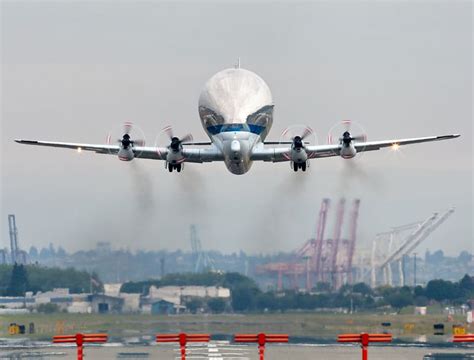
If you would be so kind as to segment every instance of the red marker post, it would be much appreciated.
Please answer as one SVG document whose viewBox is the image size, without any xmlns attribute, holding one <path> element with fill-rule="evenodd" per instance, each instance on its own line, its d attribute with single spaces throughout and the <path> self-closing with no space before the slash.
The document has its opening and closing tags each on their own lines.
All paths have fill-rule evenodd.
<svg viewBox="0 0 474 360">
<path fill-rule="evenodd" d="M 238 343 L 258 343 L 259 355 L 259 360 L 264 360 L 265 347 L 266 343 L 287 343 L 289 339 L 288 334 L 268 334 L 261 333 L 257 334 L 234 334 L 234 341 Z"/>
<path fill-rule="evenodd" d="M 174 342 L 178 342 L 180 345 L 181 355 L 181 359 L 184 360 L 186 359 L 186 346 L 188 342 L 210 342 L 210 334 L 192 334 L 180 333 L 178 334 L 156 334 L 156 342 L 161 343 Z"/>
<path fill-rule="evenodd" d="M 83 360 L 83 347 L 84 343 L 105 343 L 108 338 L 108 334 L 86 334 L 78 333 L 74 335 L 58 335 L 53 337 L 53 343 L 76 343 L 77 347 L 77 360 Z"/>
<path fill-rule="evenodd" d="M 378 342 L 392 342 L 392 334 L 374 334 L 362 333 L 360 334 L 344 334 L 338 335 L 337 341 L 340 343 L 360 343 L 362 350 L 362 360 L 368 360 L 368 349 L 369 343 Z"/>
<path fill-rule="evenodd" d="M 457 343 L 468 342 L 474 342 L 474 334 L 466 334 L 462 335 L 454 335 L 453 340 L 453 342 Z"/>
</svg>

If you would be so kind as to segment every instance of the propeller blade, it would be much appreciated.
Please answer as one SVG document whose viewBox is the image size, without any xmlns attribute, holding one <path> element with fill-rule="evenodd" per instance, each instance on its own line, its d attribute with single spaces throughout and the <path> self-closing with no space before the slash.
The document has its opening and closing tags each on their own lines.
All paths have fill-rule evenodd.
<svg viewBox="0 0 474 360">
<path fill-rule="evenodd" d="M 281 138 L 286 137 L 289 131 L 290 131 L 290 127 L 287 127 L 281 134 L 280 136 Z"/>
<path fill-rule="evenodd" d="M 311 128 L 307 127 L 306 127 L 300 137 L 301 137 L 302 141 L 303 140 L 313 133 L 313 130 Z"/>
<path fill-rule="evenodd" d="M 303 125 L 294 125 L 287 128 L 281 133 L 279 142 L 277 144 L 283 145 L 284 144 L 294 144 L 295 139 L 299 138 L 303 144 L 317 144 L 317 138 L 313 130 L 309 126 Z M 266 144 L 270 144 L 272 142 L 265 142 Z"/>
<path fill-rule="evenodd" d="M 133 140 L 133 144 L 136 146 L 141 146 L 141 147 L 145 146 L 145 139 L 136 139 L 138 140 Z"/>
<path fill-rule="evenodd" d="M 350 132 L 352 125 L 352 120 L 344 120 L 340 122 L 342 123 L 341 124 L 344 130 Z"/>
<path fill-rule="evenodd" d="M 170 126 L 166 126 L 166 127 L 162 129 L 162 133 L 163 131 L 168 136 L 170 140 L 174 137 L 172 127 Z"/>
<path fill-rule="evenodd" d="M 191 134 L 187 134 L 181 138 L 180 141 L 182 143 L 188 142 L 192 142 L 193 140 L 193 136 Z"/>
<path fill-rule="evenodd" d="M 133 124 L 130 122 L 124 122 L 123 127 L 124 131 L 123 129 L 124 134 L 130 134 L 133 128 Z"/>
<path fill-rule="evenodd" d="M 362 135 L 355 136 L 351 136 L 352 140 L 362 142 L 366 142 L 367 140 L 367 136 L 366 134 L 362 134 Z"/>
</svg>

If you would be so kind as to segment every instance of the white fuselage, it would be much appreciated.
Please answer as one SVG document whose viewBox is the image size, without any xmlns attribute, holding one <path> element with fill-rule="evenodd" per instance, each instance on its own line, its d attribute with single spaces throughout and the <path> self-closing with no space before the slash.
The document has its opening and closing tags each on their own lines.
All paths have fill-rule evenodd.
<svg viewBox="0 0 474 360">
<path fill-rule="evenodd" d="M 222 152 L 228 170 L 234 174 L 245 174 L 252 166 L 251 156 L 253 148 L 264 140 L 272 126 L 273 118 L 273 102 L 269 87 L 257 74 L 240 68 L 232 68 L 221 71 L 209 79 L 201 93 L 199 100 L 199 113 L 203 127 L 215 146 Z"/>
</svg>

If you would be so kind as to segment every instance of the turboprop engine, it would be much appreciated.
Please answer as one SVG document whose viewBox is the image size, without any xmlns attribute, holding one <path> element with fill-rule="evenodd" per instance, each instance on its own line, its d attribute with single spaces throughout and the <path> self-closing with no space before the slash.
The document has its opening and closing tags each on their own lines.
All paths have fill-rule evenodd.
<svg viewBox="0 0 474 360">
<path fill-rule="evenodd" d="M 349 159 L 354 157 L 357 153 L 357 151 L 353 144 L 354 137 L 353 139 L 350 134 L 347 130 L 339 141 L 341 141 L 341 145 L 340 156 L 345 159 Z"/>
<path fill-rule="evenodd" d="M 311 142 L 308 141 L 311 137 L 312 143 L 316 143 L 316 137 L 313 131 L 309 126 L 296 125 L 289 128 L 285 129 L 280 138 L 280 143 L 284 144 L 289 143 L 284 140 L 288 140 L 291 145 L 290 151 L 284 155 L 291 163 L 291 165 L 294 171 L 298 171 L 299 168 L 303 171 L 306 171 L 308 164 L 308 155 L 305 146 Z"/>
<path fill-rule="evenodd" d="M 306 163 L 306 162 L 308 158 L 304 145 L 303 137 L 301 136 L 296 136 L 293 138 L 293 142 L 291 148 L 290 157 L 292 162 L 294 163 L 301 164 Z"/>
<path fill-rule="evenodd" d="M 145 146 L 145 140 L 133 140 L 130 134 L 131 134 L 133 127 L 132 122 L 127 122 L 123 124 L 122 137 L 123 138 L 116 140 L 119 145 L 119 150 L 117 154 L 118 158 L 123 161 L 132 161 L 135 157 L 134 146 Z M 114 136 L 109 134 L 107 138 L 107 143 L 111 145 L 111 140 Z M 139 129 L 138 131 L 143 135 L 143 132 Z"/>
<path fill-rule="evenodd" d="M 343 120 L 343 121 L 334 125 L 330 130 L 328 134 L 328 144 L 339 145 L 339 147 L 334 151 L 335 155 L 339 155 L 344 159 L 350 159 L 355 157 L 357 153 L 356 145 L 367 141 L 367 137 L 363 128 L 357 123 L 350 120 Z M 361 135 L 351 136 L 352 130 Z M 342 133 L 342 136 L 338 135 Z"/>
<path fill-rule="evenodd" d="M 191 144 L 193 138 L 191 134 L 188 134 L 180 138 L 173 134 L 173 130 L 171 126 L 167 126 L 160 132 L 159 139 L 163 133 L 169 140 L 169 144 L 167 147 L 168 151 L 166 155 L 166 166 L 170 172 L 176 171 L 181 172 L 184 167 L 184 163 L 186 159 L 183 153 L 183 144 Z M 157 139 L 157 143 L 161 142 Z"/>
</svg>

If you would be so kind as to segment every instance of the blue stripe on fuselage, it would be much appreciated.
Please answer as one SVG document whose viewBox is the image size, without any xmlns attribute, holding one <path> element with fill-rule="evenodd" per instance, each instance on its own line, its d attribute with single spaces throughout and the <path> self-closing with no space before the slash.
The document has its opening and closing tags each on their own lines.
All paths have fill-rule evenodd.
<svg viewBox="0 0 474 360">
<path fill-rule="evenodd" d="M 216 125 L 207 127 L 208 132 L 213 135 L 216 135 L 223 132 L 238 132 L 242 131 L 249 132 L 259 135 L 265 130 L 265 127 L 259 125 L 249 124 L 243 123 L 245 124 L 228 124 Z"/>
</svg>

